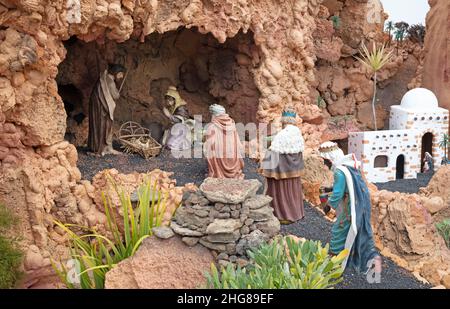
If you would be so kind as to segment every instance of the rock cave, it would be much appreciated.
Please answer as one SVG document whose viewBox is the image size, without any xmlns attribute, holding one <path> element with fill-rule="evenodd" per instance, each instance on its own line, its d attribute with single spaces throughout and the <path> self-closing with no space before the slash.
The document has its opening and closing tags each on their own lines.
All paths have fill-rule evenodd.
<svg viewBox="0 0 450 309">
<path fill-rule="evenodd" d="M 253 34 L 250 30 L 245 35 L 241 30 L 237 35 L 221 44 L 210 34 L 201 34 L 195 28 L 189 29 L 183 27 L 161 34 L 153 33 L 146 37 L 144 44 L 133 38 L 120 44 L 110 40 L 101 45 L 96 42 L 84 42 L 74 37 L 64 42 L 67 53 L 66 59 L 58 66 L 58 74 L 56 78 L 59 93 L 63 101 L 67 115 L 67 124 L 66 139 L 77 146 L 84 146 L 87 140 L 88 128 L 88 107 L 90 95 L 96 82 L 109 63 L 118 63 L 127 68 L 127 76 L 115 113 L 115 131 L 125 122 L 134 121 L 146 127 L 155 122 L 167 127 L 167 119 L 162 112 L 162 102 L 169 86 L 176 86 L 181 96 L 188 104 L 188 109 L 191 115 L 201 115 L 204 122 L 208 122 L 210 118 L 208 107 L 213 104 L 222 104 L 237 123 L 257 123 L 257 116 L 260 93 L 254 82 L 254 72 L 261 64 L 261 54 L 253 39 Z"/>
</svg>

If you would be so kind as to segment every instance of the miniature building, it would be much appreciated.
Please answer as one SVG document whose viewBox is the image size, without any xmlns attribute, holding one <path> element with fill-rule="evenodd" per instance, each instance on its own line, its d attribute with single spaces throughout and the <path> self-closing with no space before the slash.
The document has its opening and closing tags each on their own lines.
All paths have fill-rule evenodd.
<svg viewBox="0 0 450 309">
<path fill-rule="evenodd" d="M 385 182 L 398 179 L 413 179 L 422 171 L 425 153 L 430 153 L 433 158 L 435 171 L 440 165 L 445 152 L 438 146 L 443 134 L 448 133 L 449 115 L 448 110 L 439 107 L 437 98 L 431 91 L 423 88 L 417 88 L 405 93 L 400 105 L 391 106 L 389 125 L 390 130 L 359 132 L 349 132 L 349 153 L 355 153 L 356 157 L 362 162 L 362 167 L 367 179 L 371 182 Z"/>
</svg>

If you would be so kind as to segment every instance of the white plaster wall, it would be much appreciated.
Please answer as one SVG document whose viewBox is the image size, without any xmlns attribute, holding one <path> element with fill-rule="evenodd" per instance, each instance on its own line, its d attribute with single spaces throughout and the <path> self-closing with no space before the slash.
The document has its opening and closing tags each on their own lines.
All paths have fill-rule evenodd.
<svg viewBox="0 0 450 309">
<path fill-rule="evenodd" d="M 355 153 L 356 157 L 361 161 L 363 169 L 367 179 L 371 182 L 386 182 L 396 179 L 396 162 L 399 155 L 405 155 L 404 179 L 416 178 L 417 174 L 420 170 L 420 146 L 418 142 L 419 131 L 413 130 L 391 130 L 377 131 L 353 132 L 349 134 L 349 152 Z M 380 155 L 384 155 L 388 157 L 387 167 L 378 168 L 374 168 L 375 158 Z"/>
<path fill-rule="evenodd" d="M 419 156 L 421 153 L 422 139 L 423 135 L 429 132 L 433 133 L 433 139 L 432 156 L 433 156 L 435 171 L 439 168 L 442 158 L 444 155 L 444 150 L 439 147 L 439 143 L 442 138 L 443 134 L 448 133 L 449 127 L 449 114 L 448 110 L 442 108 L 438 108 L 427 110 L 409 110 L 405 109 L 400 106 L 392 106 L 390 116 L 390 129 L 413 129 L 417 130 L 418 134 Z"/>
</svg>

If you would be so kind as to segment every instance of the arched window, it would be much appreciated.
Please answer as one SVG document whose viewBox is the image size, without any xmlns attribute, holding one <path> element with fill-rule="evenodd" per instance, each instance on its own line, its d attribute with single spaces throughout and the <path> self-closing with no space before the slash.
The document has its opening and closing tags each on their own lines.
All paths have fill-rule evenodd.
<svg viewBox="0 0 450 309">
<path fill-rule="evenodd" d="M 380 156 L 376 156 L 374 162 L 374 167 L 377 168 L 384 168 L 388 166 L 388 157 L 384 155 L 378 155 Z"/>
</svg>

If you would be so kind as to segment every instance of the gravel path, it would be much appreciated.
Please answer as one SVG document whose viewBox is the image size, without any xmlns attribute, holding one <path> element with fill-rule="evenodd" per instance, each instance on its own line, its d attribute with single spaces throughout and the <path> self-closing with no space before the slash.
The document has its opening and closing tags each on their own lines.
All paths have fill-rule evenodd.
<svg viewBox="0 0 450 309">
<path fill-rule="evenodd" d="M 86 149 L 79 147 L 78 152 L 79 157 L 78 166 L 84 179 L 92 180 L 93 176 L 102 170 L 114 168 L 123 173 L 131 173 L 135 172 L 144 173 L 158 168 L 162 170 L 174 173 L 173 178 L 177 179 L 177 185 L 182 186 L 187 183 L 194 183 L 199 186 L 207 175 L 207 164 L 205 159 L 196 159 L 174 158 L 168 150 L 163 150 L 160 155 L 150 160 L 146 160 L 138 155 L 107 155 L 101 158 L 88 155 Z M 260 175 L 256 173 L 257 163 L 251 159 L 245 158 L 244 174 L 247 179 L 259 179 L 262 183 L 265 179 Z"/>
<path fill-rule="evenodd" d="M 417 179 L 405 179 L 387 182 L 385 183 L 375 183 L 379 190 L 386 190 L 395 192 L 395 191 L 407 193 L 417 193 L 421 187 L 426 187 L 431 179 L 433 175 L 432 173 L 428 174 L 418 174 Z"/>
<path fill-rule="evenodd" d="M 77 150 L 79 155 L 78 166 L 84 179 L 91 180 L 95 174 L 104 169 L 115 168 L 122 173 L 145 172 L 158 168 L 175 173 L 173 177 L 177 180 L 177 185 L 182 185 L 193 182 L 200 186 L 207 173 L 207 165 L 205 159 L 174 159 L 169 152 L 164 150 L 159 156 L 148 161 L 137 155 L 120 155 L 116 156 L 110 155 L 100 158 L 87 155 L 86 150 L 81 148 Z M 358 289 L 362 288 L 366 289 L 377 288 L 381 289 L 410 288 L 430 288 L 430 286 L 421 283 L 409 272 L 393 263 L 390 259 L 383 258 L 383 271 L 380 284 L 371 284 L 367 282 L 364 274 L 358 274 L 349 267 L 344 274 L 344 280 L 335 288 Z M 332 223 L 324 219 L 320 213 L 305 202 L 305 218 L 293 224 L 282 226 L 282 234 L 291 234 L 308 239 L 319 240 L 325 243 L 329 242 Z M 387 189 L 405 192 L 417 192 L 420 185 L 418 181 L 404 180 L 402 181 L 376 185 L 381 189 Z M 263 177 L 256 172 L 257 168 L 256 162 L 246 158 L 244 171 L 247 179 L 258 179 L 263 182 Z"/>
<path fill-rule="evenodd" d="M 353 268 L 347 268 L 344 274 L 344 280 L 336 286 L 336 288 L 345 289 L 426 289 L 432 287 L 418 281 L 411 273 L 395 264 L 393 261 L 383 256 L 383 269 L 381 277 L 381 282 L 372 284 L 368 283 L 364 274 L 358 273 Z M 308 204 L 305 202 L 305 218 L 293 224 L 287 225 L 282 225 L 282 234 L 291 234 L 308 239 L 319 240 L 324 244 L 330 241 L 332 223 L 324 219 L 322 215 Z"/>
</svg>

